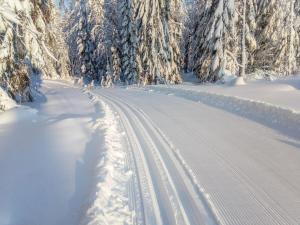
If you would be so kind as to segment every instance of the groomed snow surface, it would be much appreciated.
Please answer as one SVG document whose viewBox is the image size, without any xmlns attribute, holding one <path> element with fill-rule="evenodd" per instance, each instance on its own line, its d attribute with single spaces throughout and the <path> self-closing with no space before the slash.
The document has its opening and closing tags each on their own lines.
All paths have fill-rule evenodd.
<svg viewBox="0 0 300 225">
<path fill-rule="evenodd" d="M 246 86 L 216 85 L 200 85 L 188 83 L 178 86 L 122 87 L 89 89 L 73 85 L 69 82 L 55 81 L 44 81 L 35 102 L 18 108 L 0 89 L 0 104 L 8 106 L 5 112 L 0 113 L 0 225 L 100 225 L 179 225 L 183 224 L 194 225 L 200 224 L 217 225 L 300 225 L 300 82 L 299 78 L 271 82 L 263 81 L 250 82 Z"/>
</svg>

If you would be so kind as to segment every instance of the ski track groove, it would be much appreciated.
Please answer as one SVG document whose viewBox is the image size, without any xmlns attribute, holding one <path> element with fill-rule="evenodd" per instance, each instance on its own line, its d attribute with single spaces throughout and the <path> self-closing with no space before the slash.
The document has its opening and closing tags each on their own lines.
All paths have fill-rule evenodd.
<svg viewBox="0 0 300 225">
<path fill-rule="evenodd" d="M 138 114 L 143 118 L 143 122 L 146 123 L 158 140 L 163 144 L 165 149 L 168 150 L 168 154 L 170 154 L 171 159 L 173 155 L 174 160 L 179 161 L 179 163 L 181 167 L 180 169 L 184 170 L 184 176 L 185 174 L 188 178 L 196 180 L 194 179 L 196 178 L 191 178 L 189 177 L 193 177 L 191 169 L 183 169 L 184 165 L 186 165 L 178 150 L 176 151 L 174 150 L 174 146 L 157 126 L 142 110 L 133 108 L 133 107 L 126 103 L 123 104 L 125 104 L 134 111 Z M 211 204 L 210 206 L 205 202 L 208 201 L 200 198 L 204 195 L 201 192 L 201 196 L 198 195 L 199 200 L 206 205 L 206 210 L 208 210 L 210 214 L 210 216 L 214 218 L 214 223 L 220 223 L 220 219 L 216 217 L 215 212 L 216 214 L 216 210 L 214 211 L 210 209 L 214 207 Z M 193 187 L 194 191 L 197 192 L 197 188 L 195 187 L 194 186 L 193 182 L 197 184 L 197 181 L 193 181 L 189 180 L 189 181 Z M 163 162 L 162 158 L 161 159 Z"/>
<path fill-rule="evenodd" d="M 156 201 L 155 193 L 153 189 L 152 190 L 153 185 L 151 180 L 147 179 L 150 175 L 147 163 L 142 153 L 142 148 L 134 131 L 128 119 L 125 115 L 123 111 L 113 102 L 109 101 L 110 105 L 112 105 L 115 110 L 117 110 L 121 118 L 123 124 L 127 132 L 129 142 L 131 146 L 131 150 L 133 151 L 133 155 L 135 159 L 133 163 L 136 164 L 136 168 L 135 172 L 137 173 L 139 184 L 139 189 L 142 193 L 144 199 L 142 199 L 143 215 L 144 219 L 142 224 L 151 225 L 162 225 L 158 204 Z M 93 93 L 91 93 L 95 96 L 104 97 Z M 137 163 L 141 161 L 143 163 Z"/>
<path fill-rule="evenodd" d="M 286 225 L 297 224 L 297 222 L 289 217 L 286 211 L 271 198 L 267 193 L 252 182 L 250 177 L 249 177 L 233 165 L 228 158 L 221 153 L 214 151 L 214 153 L 217 157 L 222 165 L 226 167 L 234 174 L 234 178 L 237 182 L 245 185 L 253 200 L 258 205 L 265 211 L 266 215 L 265 219 L 270 223 L 280 225 Z M 209 195 L 195 182 L 191 181 L 193 184 L 199 197 L 206 206 L 206 208 L 215 218 L 215 224 L 222 224 L 226 225 L 243 223 L 246 221 L 259 221 L 260 217 L 252 218 L 248 218 L 247 210 L 242 208 L 238 211 L 230 212 L 223 207 L 224 198 L 226 196 L 218 196 L 213 194 Z M 159 128 L 153 122 L 141 109 L 137 109 L 126 103 L 121 99 L 117 97 L 110 97 L 108 98 L 112 98 L 126 106 L 134 113 L 136 117 L 140 117 L 139 119 L 142 123 L 146 123 L 153 132 L 157 139 L 160 139 L 160 142 L 169 146 L 169 148 L 174 154 L 177 159 L 180 163 L 189 179 L 192 180 L 194 176 L 193 176 L 191 171 L 185 163 L 180 155 L 180 152 L 174 148 L 172 144 Z M 243 222 L 238 219 L 243 217 Z M 251 225 L 251 222 L 247 224 Z"/>
<path fill-rule="evenodd" d="M 149 148 L 153 148 L 153 144 L 152 146 L 150 142 L 149 144 L 149 138 L 143 129 L 144 128 L 140 128 L 139 133 L 141 133 L 145 136 L 144 137 L 146 136 L 147 138 L 145 138 L 145 142 L 146 142 Z M 151 200 L 152 200 L 152 201 L 157 199 L 156 195 L 155 194 L 153 194 L 151 198 L 148 199 L 148 201 Z M 151 177 L 150 171 L 152 170 L 147 169 L 147 172 L 149 172 L 149 175 L 146 177 L 149 178 Z M 141 155 L 142 155 L 146 158 L 144 155 L 142 148 L 140 148 L 140 151 Z M 135 118 L 135 120 L 136 124 L 137 124 L 141 123 Z M 155 209 L 156 207 L 159 212 L 158 208 L 159 209 L 158 203 L 157 203 Z M 145 159 L 144 165 L 147 164 L 147 159 Z M 109 99 L 106 95 L 105 98 L 110 100 L 111 101 L 113 100 Z M 151 182 L 149 183 L 152 183 L 151 180 L 153 179 L 149 179 L 147 180 Z M 134 115 L 132 114 L 133 117 L 130 117 L 130 119 L 134 118 Z M 138 140 L 140 139 L 136 138 L 137 142 L 139 142 Z M 153 184 L 151 184 L 151 187 L 154 187 Z M 163 224 L 164 223 L 160 221 L 159 223 Z M 152 224 L 157 224 L 157 222 L 155 223 L 149 223 Z M 124 112 L 124 109 L 122 109 L 122 112 Z M 121 107 L 119 104 L 118 107 Z M 155 195 L 155 197 L 153 197 L 153 195 Z M 128 116 L 127 118 L 129 118 Z M 154 188 L 150 188 L 152 189 Z M 159 214 L 158 212 L 157 214 Z M 125 117 L 126 119 L 126 116 Z"/>
<path fill-rule="evenodd" d="M 189 219 L 188 219 L 186 214 L 186 210 L 190 210 L 188 208 L 184 208 L 178 195 L 178 193 L 167 168 L 158 149 L 156 148 L 154 143 L 151 137 L 147 132 L 144 124 L 146 124 L 156 137 L 164 147 L 167 153 L 167 154 L 174 153 L 171 144 L 162 133 L 158 131 L 157 127 L 149 119 L 144 116 L 142 112 L 139 111 L 127 104 L 119 100 L 115 97 L 109 97 L 102 93 L 101 96 L 102 96 L 110 101 L 114 101 L 118 104 L 122 104 L 127 107 L 129 111 L 131 110 L 132 117 L 135 117 L 135 121 L 141 125 L 144 135 L 148 141 L 152 142 L 152 148 L 156 150 L 156 152 L 152 152 L 152 154 L 158 156 L 158 160 L 163 168 L 162 168 L 166 174 L 169 184 L 171 187 L 174 194 L 170 196 L 171 198 L 175 196 L 176 197 L 177 207 L 179 208 L 183 218 L 184 224 L 199 224 L 199 220 L 198 222 L 194 217 L 194 223 L 189 223 Z M 200 197 L 198 192 L 196 195 L 197 199 L 200 199 L 201 203 L 205 205 L 204 208 L 210 212 L 204 212 L 209 214 L 213 217 L 208 219 L 211 220 L 204 223 L 209 224 L 221 224 L 221 223 L 215 214 L 214 210 L 207 204 L 202 195 L 202 192 Z M 193 183 L 188 177 L 191 184 Z M 173 154 L 174 158 L 178 160 Z M 184 167 L 180 169 L 185 170 Z M 173 210 L 177 210 L 174 207 Z M 182 167 L 180 163 L 178 164 Z M 186 174 L 186 172 L 183 173 Z"/>
</svg>

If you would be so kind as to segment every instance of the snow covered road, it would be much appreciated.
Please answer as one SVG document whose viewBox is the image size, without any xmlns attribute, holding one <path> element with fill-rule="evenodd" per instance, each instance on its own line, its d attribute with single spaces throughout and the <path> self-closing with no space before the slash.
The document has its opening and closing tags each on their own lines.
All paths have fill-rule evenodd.
<svg viewBox="0 0 300 225">
<path fill-rule="evenodd" d="M 0 224 L 7 225 L 23 224 L 40 225 L 109 224 L 113 225 L 130 224 L 153 225 L 196 225 L 200 224 L 219 225 L 300 225 L 300 140 L 298 131 L 299 113 L 288 111 L 281 115 L 279 111 L 259 104 L 254 105 L 258 109 L 246 114 L 241 111 L 253 106 L 239 101 L 239 110 L 228 110 L 227 99 L 222 106 L 209 101 L 216 101 L 220 96 L 213 98 L 192 98 L 182 89 L 165 89 L 153 87 L 144 89 L 131 88 L 127 89 L 123 88 L 84 90 L 62 82 L 46 81 L 41 90 L 43 94 L 32 107 L 13 110 L 0 115 Z M 262 123 L 258 113 L 274 113 L 272 120 Z M 282 123 L 282 115 L 291 115 Z M 236 106 L 237 102 L 231 102 L 231 106 Z"/>
</svg>

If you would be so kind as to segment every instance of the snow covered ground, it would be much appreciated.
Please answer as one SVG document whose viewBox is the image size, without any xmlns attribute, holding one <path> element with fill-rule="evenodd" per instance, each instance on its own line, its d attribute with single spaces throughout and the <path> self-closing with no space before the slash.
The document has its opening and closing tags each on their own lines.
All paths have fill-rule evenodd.
<svg viewBox="0 0 300 225">
<path fill-rule="evenodd" d="M 41 94 L 36 102 L 25 107 L 16 108 L 0 114 L 0 225 L 27 224 L 65 225 L 84 224 L 128 224 L 173 225 L 177 224 L 266 225 L 281 224 L 300 225 L 300 128 L 299 79 L 285 81 L 267 82 L 253 82 L 243 87 L 196 85 L 191 83 L 178 86 L 161 86 L 101 89 L 88 90 L 61 82 L 47 81 L 42 85 Z"/>
<path fill-rule="evenodd" d="M 0 87 L 0 112 L 3 111 L 11 109 L 17 106 L 17 104 L 10 98 L 9 97 L 5 91 Z"/>
<path fill-rule="evenodd" d="M 42 93 L 35 103 L 8 111 L 0 114 L 0 225 L 28 225 L 81 224 L 92 223 L 96 221 L 100 224 L 113 220 L 132 221 L 131 213 L 126 200 L 126 190 L 123 190 L 123 183 L 130 179 L 121 174 L 123 162 L 125 155 L 117 151 L 123 139 L 115 134 L 118 127 L 114 113 L 100 100 L 93 99 L 81 90 L 62 83 L 47 81 L 42 87 Z M 115 213 L 111 214 L 102 210 L 111 209 Z M 121 190 L 112 190 L 112 186 L 116 188 Z M 101 197 L 96 193 L 101 192 Z M 107 207 L 103 209 L 105 203 Z"/>
</svg>

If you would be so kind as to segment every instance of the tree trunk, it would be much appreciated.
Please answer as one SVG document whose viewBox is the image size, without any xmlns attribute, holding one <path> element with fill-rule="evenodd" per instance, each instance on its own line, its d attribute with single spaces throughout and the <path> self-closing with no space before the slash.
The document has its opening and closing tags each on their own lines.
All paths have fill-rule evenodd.
<svg viewBox="0 0 300 225">
<path fill-rule="evenodd" d="M 243 78 L 245 77 L 246 67 L 246 45 L 245 41 L 246 35 L 246 2 L 248 0 L 243 0 L 243 19 L 242 17 L 243 23 L 242 27 L 241 44 L 241 49 L 242 55 L 241 60 L 241 64 L 239 72 L 239 76 Z"/>
<path fill-rule="evenodd" d="M 288 66 L 288 75 L 291 75 L 294 71 L 293 59 L 294 55 L 294 21 L 294 0 L 290 0 L 290 35 L 289 45 Z"/>
</svg>

